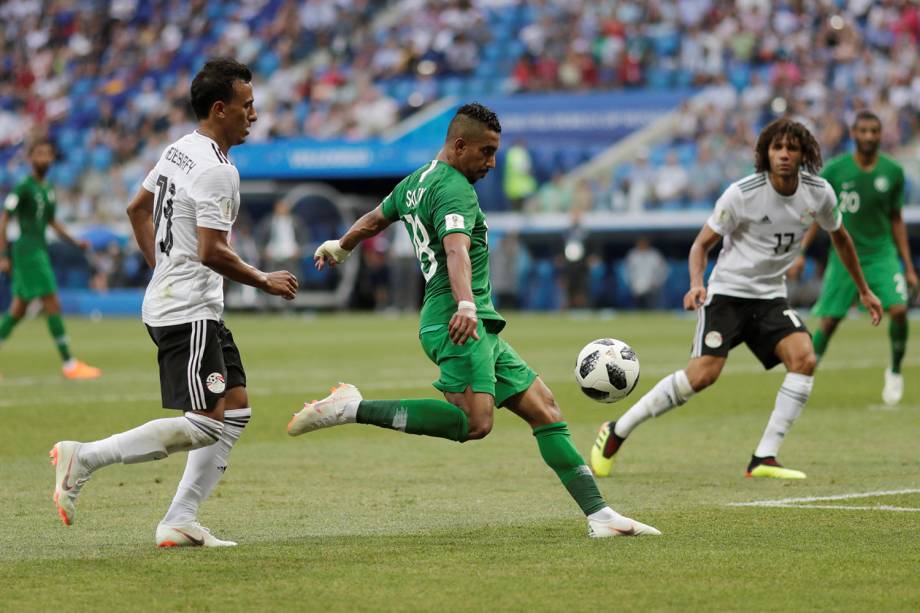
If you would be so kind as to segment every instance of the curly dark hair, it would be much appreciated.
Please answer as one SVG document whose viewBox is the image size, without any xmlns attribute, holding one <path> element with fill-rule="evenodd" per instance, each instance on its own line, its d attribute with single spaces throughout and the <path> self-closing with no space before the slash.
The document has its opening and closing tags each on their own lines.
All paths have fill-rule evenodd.
<svg viewBox="0 0 920 613">
<path fill-rule="evenodd" d="M 755 148 L 755 171 L 760 172 L 770 172 L 770 166 L 768 150 L 773 142 L 777 139 L 786 136 L 798 142 L 802 152 L 802 158 L 801 167 L 810 173 L 817 174 L 823 166 L 823 160 L 820 147 L 813 135 L 803 124 L 787 118 L 780 118 L 767 125 L 759 135 Z"/>
<path fill-rule="evenodd" d="M 497 115 L 492 111 L 486 107 L 478 103 L 470 103 L 462 106 L 458 109 L 448 128 L 447 139 L 451 140 L 455 138 L 468 135 L 471 128 L 482 129 L 483 127 L 497 133 L 501 133 L 501 127 Z"/>
<path fill-rule="evenodd" d="M 229 102 L 233 96 L 233 83 L 238 80 L 248 83 L 252 81 L 252 73 L 246 65 L 230 58 L 213 58 L 208 60 L 194 78 L 190 89 L 191 105 L 198 120 L 207 119 L 211 108 L 216 101 Z"/>
</svg>

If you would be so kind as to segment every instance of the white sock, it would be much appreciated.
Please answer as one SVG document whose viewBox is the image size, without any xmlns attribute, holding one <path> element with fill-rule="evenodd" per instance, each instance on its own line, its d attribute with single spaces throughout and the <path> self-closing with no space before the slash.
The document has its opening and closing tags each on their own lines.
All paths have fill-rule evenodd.
<svg viewBox="0 0 920 613">
<path fill-rule="evenodd" d="M 347 404 L 345 406 L 343 410 L 343 416 L 346 423 L 356 423 L 356 417 L 357 411 L 361 401 L 356 399 L 355 401 L 351 401 Z"/>
<path fill-rule="evenodd" d="M 623 415 L 616 422 L 614 431 L 618 437 L 626 438 L 635 427 L 652 417 L 660 416 L 670 410 L 687 402 L 695 393 L 691 386 L 684 370 L 679 370 L 665 377 L 660 381 Z"/>
<path fill-rule="evenodd" d="M 812 389 L 813 383 L 813 376 L 795 373 L 787 373 L 776 397 L 775 406 L 760 442 L 754 454 L 758 457 L 775 457 L 778 453 L 785 436 L 795 421 L 800 415 Z"/>
<path fill-rule="evenodd" d="M 607 506 L 587 516 L 588 520 L 603 521 L 610 521 L 623 517 L 611 508 L 611 507 Z"/>
<path fill-rule="evenodd" d="M 97 441 L 83 444 L 80 449 L 79 460 L 91 471 L 118 462 L 128 464 L 161 459 L 174 452 L 195 449 L 213 444 L 219 439 L 223 428 L 222 423 L 208 417 L 191 413 L 180 417 L 159 419 L 151 421 L 131 430 Z"/>
<path fill-rule="evenodd" d="M 188 455 L 186 467 L 174 498 L 162 522 L 168 525 L 180 525 L 196 521 L 200 504 L 209 497 L 226 471 L 229 453 L 251 418 L 251 408 L 224 410 L 224 428 L 219 440 L 216 444 L 191 451 Z"/>
</svg>

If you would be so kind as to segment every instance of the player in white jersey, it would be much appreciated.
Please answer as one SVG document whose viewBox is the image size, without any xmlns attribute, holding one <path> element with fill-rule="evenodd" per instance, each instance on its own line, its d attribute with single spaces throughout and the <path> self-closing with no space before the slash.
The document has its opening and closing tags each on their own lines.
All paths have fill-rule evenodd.
<svg viewBox="0 0 920 613">
<path fill-rule="evenodd" d="M 603 423 L 591 455 L 592 470 L 599 476 L 608 476 L 616 453 L 628 435 L 642 422 L 671 410 L 717 381 L 731 349 L 744 341 L 767 370 L 782 362 L 787 370 L 766 429 L 748 465 L 747 477 L 806 478 L 803 472 L 782 467 L 776 458 L 784 437 L 801 412 L 811 392 L 816 359 L 808 329 L 788 303 L 784 276 L 799 253 L 802 238 L 814 221 L 829 233 L 836 251 L 858 287 L 860 300 L 871 314 L 873 325 L 878 325 L 882 312 L 881 304 L 866 284 L 853 244 L 836 209 L 836 194 L 827 182 L 814 174 L 822 167 L 820 147 L 804 125 L 784 118 L 768 124 L 760 135 L 755 149 L 756 173 L 732 184 L 717 201 L 714 211 L 694 241 L 688 259 L 692 286 L 684 298 L 684 308 L 699 313 L 688 367 L 666 376 L 615 422 Z M 707 254 L 720 239 L 724 242 L 707 288 L 704 284 Z"/>
<path fill-rule="evenodd" d="M 296 295 L 297 280 L 289 271 L 263 272 L 243 262 L 230 246 L 230 232 L 239 208 L 239 174 L 227 157 L 230 147 L 243 143 L 256 116 L 249 68 L 231 59 L 209 60 L 191 83 L 191 103 L 199 122 L 197 130 L 168 146 L 127 210 L 139 248 L 154 272 L 144 298 L 143 318 L 152 339 L 157 346 L 163 407 L 183 411 L 183 416 L 154 420 L 134 429 L 91 443 L 64 441 L 56 443 L 50 453 L 56 472 L 54 502 L 65 525 L 73 525 L 77 495 L 94 470 L 118 462 L 128 464 L 161 459 L 177 451 L 189 451 L 185 472 L 169 511 L 157 527 L 155 539 L 158 546 L 230 546 L 236 543 L 217 539 L 197 521 L 198 505 L 211 494 L 226 469 L 229 452 L 247 424 L 251 413 L 244 369 L 231 333 L 223 324 L 223 276 L 290 300 Z"/>
</svg>

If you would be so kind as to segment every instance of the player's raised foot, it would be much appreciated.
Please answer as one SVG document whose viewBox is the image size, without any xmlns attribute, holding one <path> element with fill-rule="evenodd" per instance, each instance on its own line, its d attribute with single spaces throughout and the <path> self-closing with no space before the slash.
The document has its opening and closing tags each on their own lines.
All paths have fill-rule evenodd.
<svg viewBox="0 0 920 613">
<path fill-rule="evenodd" d="M 623 536 L 656 536 L 661 535 L 660 531 L 653 527 L 624 516 L 617 514 L 613 518 L 601 520 L 588 519 L 588 535 L 592 538 L 601 538 Z"/>
<path fill-rule="evenodd" d="M 886 369 L 884 377 L 884 386 L 882 394 L 882 398 L 884 403 L 889 406 L 897 405 L 902 399 L 904 386 L 903 377 L 900 373 L 893 373 L 890 369 Z"/>
<path fill-rule="evenodd" d="M 804 472 L 783 467 L 773 456 L 763 457 L 752 456 L 752 458 L 745 473 L 746 477 L 763 478 L 794 479 L 805 479 L 806 475 Z"/>
<path fill-rule="evenodd" d="M 101 376 L 102 372 L 97 368 L 75 359 L 71 359 L 62 367 L 62 371 L 65 378 L 72 380 L 86 380 L 95 379 Z"/>
<path fill-rule="evenodd" d="M 346 418 L 346 408 L 352 403 L 360 402 L 363 398 L 360 392 L 355 386 L 345 383 L 340 383 L 331 389 L 331 394 L 321 400 L 305 403 L 302 410 L 294 414 L 287 426 L 287 433 L 293 437 L 304 433 L 353 421 Z"/>
<path fill-rule="evenodd" d="M 618 436 L 614 431 L 616 421 L 609 421 L 603 423 L 600 428 L 595 442 L 591 450 L 590 459 L 591 467 L 594 474 L 598 477 L 606 477 L 610 474 L 614 461 L 615 456 L 625 439 Z"/>
<path fill-rule="evenodd" d="M 80 491 L 90 477 L 90 473 L 80 461 L 78 456 L 81 443 L 73 441 L 62 441 L 55 444 L 49 453 L 52 465 L 56 472 L 53 499 L 60 517 L 65 525 L 69 526 L 73 524 L 75 515 L 75 502 Z"/>
<path fill-rule="evenodd" d="M 155 538 L 157 547 L 230 547 L 237 546 L 237 542 L 219 539 L 212 534 L 209 529 L 195 522 L 185 524 L 179 525 L 168 525 L 161 523 L 157 526 Z"/>
</svg>

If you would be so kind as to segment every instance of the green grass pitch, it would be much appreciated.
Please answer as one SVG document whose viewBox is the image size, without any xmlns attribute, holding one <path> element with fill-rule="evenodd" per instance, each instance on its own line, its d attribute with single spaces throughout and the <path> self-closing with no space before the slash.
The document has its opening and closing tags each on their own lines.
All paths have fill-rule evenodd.
<svg viewBox="0 0 920 613">
<path fill-rule="evenodd" d="M 289 439 L 283 430 L 291 412 L 341 380 L 356 383 L 368 399 L 431 396 L 436 372 L 417 346 L 414 318 L 375 316 L 258 317 L 228 316 L 247 368 L 254 415 L 216 495 L 202 507 L 201 522 L 241 545 L 231 550 L 156 550 L 152 535 L 175 490 L 186 459 L 182 453 L 157 463 L 109 467 L 94 475 L 79 500 L 75 527 L 62 527 L 51 501 L 53 483 L 46 451 L 59 439 L 93 440 L 172 413 L 160 410 L 155 350 L 139 320 L 67 321 L 76 356 L 105 370 L 99 381 L 73 383 L 62 380 L 53 346 L 41 319 L 23 323 L 0 351 L 0 611 L 82 610 L 482 610 L 651 611 L 920 610 L 920 388 L 916 338 L 908 349 L 905 402 L 896 411 L 881 406 L 880 391 L 889 350 L 884 325 L 873 330 L 864 317 L 844 323 L 821 366 L 811 400 L 782 450 L 781 460 L 810 474 L 802 483 L 744 479 L 743 470 L 768 418 L 782 375 L 781 368 L 765 374 L 743 346 L 734 352 L 720 382 L 687 405 L 640 428 L 624 447 L 612 478 L 599 482 L 612 507 L 663 530 L 662 538 L 590 540 L 578 509 L 541 459 L 526 424 L 501 410 L 489 438 L 463 445 L 354 425 Z M 663 375 L 685 365 L 696 319 L 669 314 L 614 317 L 512 314 L 504 335 L 555 391 L 581 452 L 587 454 L 600 421 L 616 417 Z M 630 400 L 606 407 L 584 398 L 571 377 L 574 358 L 584 342 L 603 336 L 619 337 L 635 346 L 643 367 L 641 381 Z"/>
</svg>

